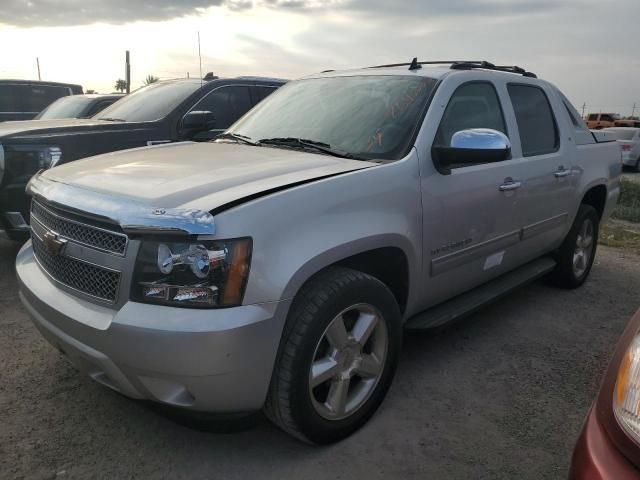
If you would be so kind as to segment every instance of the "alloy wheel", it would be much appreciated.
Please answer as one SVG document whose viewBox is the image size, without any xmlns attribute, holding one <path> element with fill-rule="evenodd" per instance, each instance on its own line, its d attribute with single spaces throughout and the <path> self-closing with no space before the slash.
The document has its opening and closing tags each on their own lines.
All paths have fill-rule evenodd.
<svg viewBox="0 0 640 480">
<path fill-rule="evenodd" d="M 316 346 L 309 374 L 309 388 L 314 409 L 322 417 L 329 420 L 339 420 L 354 414 L 368 399 L 375 389 L 384 370 L 389 340 L 386 323 L 377 309 L 369 304 L 356 304 L 344 310 L 332 319 Z"/>
</svg>

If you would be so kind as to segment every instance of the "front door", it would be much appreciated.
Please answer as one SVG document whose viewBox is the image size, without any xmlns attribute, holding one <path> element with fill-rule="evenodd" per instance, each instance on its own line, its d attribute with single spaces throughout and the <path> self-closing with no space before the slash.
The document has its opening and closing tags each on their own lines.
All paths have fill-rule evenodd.
<svg viewBox="0 0 640 480">
<path fill-rule="evenodd" d="M 516 252 L 520 237 L 518 210 L 520 176 L 519 163 L 515 160 L 510 159 L 500 162 L 469 165 L 453 165 L 449 174 L 435 172 L 424 175 L 421 181 L 423 204 L 423 228 L 425 289 L 423 307 L 427 307 L 474 287 L 516 266 Z M 493 84 L 485 80 L 463 84 L 456 89 L 449 100 L 433 142 L 434 146 L 449 146 L 452 135 L 459 131 L 472 128 L 487 128 L 500 131 L 508 135 L 500 99 Z"/>
</svg>

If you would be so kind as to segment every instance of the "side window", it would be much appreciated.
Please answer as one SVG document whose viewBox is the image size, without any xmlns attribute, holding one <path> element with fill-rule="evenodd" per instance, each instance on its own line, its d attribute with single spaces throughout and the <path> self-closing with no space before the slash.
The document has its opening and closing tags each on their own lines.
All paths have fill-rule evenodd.
<svg viewBox="0 0 640 480">
<path fill-rule="evenodd" d="M 114 103 L 115 100 L 105 100 L 97 102 L 92 106 L 91 106 L 89 110 L 85 115 L 88 117 L 90 117 L 98 113 L 113 103 Z"/>
<path fill-rule="evenodd" d="M 598 115 L 596 114 L 590 114 L 588 118 L 588 121 L 597 121 L 598 117 Z"/>
<path fill-rule="evenodd" d="M 605 114 L 601 115 L 601 121 L 612 122 L 614 121 L 613 117 L 609 115 Z"/>
<path fill-rule="evenodd" d="M 507 87 L 513 105 L 519 130 L 523 156 L 531 156 L 540 155 L 557 151 L 559 144 L 559 137 L 556 122 L 547 97 L 542 89 L 536 86 L 511 84 Z"/>
<path fill-rule="evenodd" d="M 254 97 L 255 105 L 261 101 L 275 91 L 278 87 L 257 86 L 253 86 L 252 89 Z"/>
<path fill-rule="evenodd" d="M 251 102 L 250 98 L 249 87 L 245 86 L 225 86 L 214 90 L 196 104 L 191 110 L 194 111 L 209 111 L 213 113 L 215 120 L 215 129 L 226 129 L 230 126 L 251 108 Z"/>
<path fill-rule="evenodd" d="M 450 146 L 451 138 L 458 131 L 475 128 L 487 128 L 497 130 L 506 134 L 506 128 L 501 106 L 495 89 L 492 84 L 485 82 L 474 82 L 460 86 L 453 94 L 446 108 L 434 141 L 434 146 Z"/>
</svg>

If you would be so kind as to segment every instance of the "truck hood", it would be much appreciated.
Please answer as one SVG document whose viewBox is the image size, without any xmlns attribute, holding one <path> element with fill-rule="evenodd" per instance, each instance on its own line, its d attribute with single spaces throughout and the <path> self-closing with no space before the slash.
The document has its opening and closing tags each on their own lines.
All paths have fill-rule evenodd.
<svg viewBox="0 0 640 480">
<path fill-rule="evenodd" d="M 183 208 L 210 211 L 249 197 L 320 178 L 376 166 L 373 162 L 350 160 L 331 156 L 263 146 L 259 147 L 227 143 L 204 143 L 184 142 L 115 152 L 65 164 L 48 171 L 41 176 L 51 181 L 100 193 L 111 197 L 128 198 L 137 203 L 156 208 Z"/>
<path fill-rule="evenodd" d="M 53 119 L 49 120 L 40 120 L 10 121 L 0 123 L 0 143 L 4 140 L 9 138 L 43 136 L 77 132 L 82 131 L 117 130 L 131 128 L 132 123 L 122 122 L 114 122 L 92 119 Z"/>
</svg>

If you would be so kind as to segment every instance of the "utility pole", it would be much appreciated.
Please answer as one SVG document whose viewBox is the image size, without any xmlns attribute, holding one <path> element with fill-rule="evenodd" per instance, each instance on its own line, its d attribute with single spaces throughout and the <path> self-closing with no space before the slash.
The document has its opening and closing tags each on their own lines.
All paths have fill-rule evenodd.
<svg viewBox="0 0 640 480">
<path fill-rule="evenodd" d="M 37 56 L 36 58 L 37 64 L 38 78 L 39 82 L 41 79 L 40 66 L 39 62 L 39 58 Z"/>
<path fill-rule="evenodd" d="M 125 73 L 126 89 L 126 93 L 129 94 L 130 92 L 131 79 L 130 76 L 130 54 L 129 50 L 126 50 L 126 58 Z"/>
<path fill-rule="evenodd" d="M 584 118 L 585 115 L 586 103 L 585 101 L 582 106 L 582 117 Z"/>
<path fill-rule="evenodd" d="M 636 108 L 637 108 L 636 103 L 634 103 L 632 109 L 631 117 L 634 117 Z"/>
<path fill-rule="evenodd" d="M 202 85 L 202 77 L 203 79 L 202 72 L 202 60 L 201 56 L 200 37 L 200 33 L 198 30 L 198 43 L 199 63 L 199 71 L 201 83 L 201 87 Z"/>
</svg>

